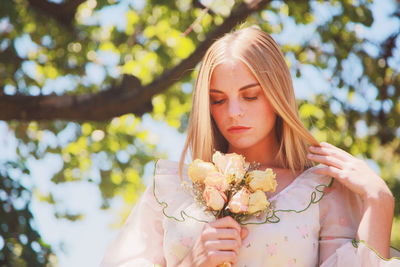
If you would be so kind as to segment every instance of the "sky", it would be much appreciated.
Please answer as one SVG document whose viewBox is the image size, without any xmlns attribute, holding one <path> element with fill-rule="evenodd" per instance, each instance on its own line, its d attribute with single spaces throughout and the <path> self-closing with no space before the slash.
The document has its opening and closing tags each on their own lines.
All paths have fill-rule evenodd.
<svg viewBox="0 0 400 267">
<path fill-rule="evenodd" d="M 34 198 L 31 204 L 31 209 L 35 217 L 37 228 L 44 240 L 53 246 L 58 257 L 60 267 L 98 266 L 107 247 L 117 234 L 117 229 L 113 229 L 109 226 L 118 221 L 120 215 L 119 212 L 124 204 L 122 198 L 116 197 L 111 203 L 111 208 L 105 211 L 99 209 L 101 198 L 99 190 L 96 185 L 85 182 L 71 183 L 56 186 L 50 182 L 52 177 L 60 168 L 62 163 L 57 156 L 49 155 L 40 160 L 30 159 L 27 164 L 31 172 L 32 183 L 42 192 L 52 191 L 57 199 L 63 203 L 68 210 L 83 212 L 87 216 L 79 222 L 72 222 L 62 219 L 57 219 L 53 216 L 54 211 L 51 205 L 41 202 Z M 168 155 L 168 159 L 178 161 L 185 139 L 185 135 L 179 133 L 164 122 L 155 121 L 148 115 L 144 115 L 140 128 L 150 130 L 159 141 L 157 147 L 158 151 L 164 152 Z M 358 31 L 360 35 L 376 41 L 380 41 L 400 26 L 397 22 L 386 17 L 393 9 L 393 1 L 387 0 L 385 1 L 375 1 L 373 11 L 375 21 L 370 30 L 362 26 Z M 310 99 L 315 93 L 326 92 L 330 86 L 324 74 L 312 68 L 306 68 L 302 77 L 294 79 L 295 94 L 298 99 Z M 313 27 L 298 27 L 292 22 L 288 20 L 282 33 L 273 37 L 281 44 L 293 42 L 299 42 L 313 37 L 314 31 Z M 17 143 L 12 132 L 10 132 L 5 122 L 0 121 L 0 145 L 4 153 L 0 153 L 0 162 L 15 158 L 15 154 Z M 135 3 L 139 9 L 142 1 L 120 1 L 121 4 L 109 9 L 99 15 L 95 19 L 105 24 L 109 23 L 122 26 L 125 22 L 122 15 L 125 11 L 129 3 Z M 95 83 L 101 83 L 103 72 L 94 66 L 88 66 L 88 79 Z M 27 50 L 34 49 L 31 40 L 22 37 L 15 48 L 22 53 Z M 145 170 L 143 180 L 146 186 L 151 183 L 154 164 L 147 164 Z M 318 20 L 328 19 L 336 11 L 321 8 L 318 12 Z M 68 88 L 67 81 L 60 80 L 57 88 Z M 115 60 L 109 55 L 105 55 L 104 58 L 109 58 L 112 64 Z M 29 64 L 24 68 L 34 71 Z M 355 101 L 362 107 L 364 103 Z M 58 244 L 62 244 L 60 250 Z M 162 140 L 169 140 L 163 143 Z M 370 53 L 374 53 L 373 48 Z"/>
</svg>

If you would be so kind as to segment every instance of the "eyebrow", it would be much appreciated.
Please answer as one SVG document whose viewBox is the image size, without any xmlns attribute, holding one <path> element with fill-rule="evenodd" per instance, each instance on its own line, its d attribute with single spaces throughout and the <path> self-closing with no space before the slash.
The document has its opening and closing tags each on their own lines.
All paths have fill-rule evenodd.
<svg viewBox="0 0 400 267">
<path fill-rule="evenodd" d="M 257 83 L 252 83 L 254 84 L 249 84 L 244 86 L 239 89 L 239 91 L 245 90 L 247 89 L 255 86 L 259 86 L 261 84 Z M 210 89 L 210 92 L 220 93 L 224 93 L 222 91 L 215 89 Z"/>
</svg>

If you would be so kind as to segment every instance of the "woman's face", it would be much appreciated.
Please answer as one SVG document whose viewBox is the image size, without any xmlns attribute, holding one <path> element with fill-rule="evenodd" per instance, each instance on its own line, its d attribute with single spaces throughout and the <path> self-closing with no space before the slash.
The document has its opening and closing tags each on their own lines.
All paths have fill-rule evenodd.
<svg viewBox="0 0 400 267">
<path fill-rule="evenodd" d="M 276 115 L 271 105 L 264 94 L 261 87 L 256 79 L 246 65 L 238 60 L 234 60 L 218 65 L 214 70 L 212 74 L 210 86 L 210 103 L 211 113 L 221 133 L 229 143 L 229 150 L 240 150 L 252 147 L 256 145 L 262 147 L 268 146 L 275 142 L 275 132 L 274 130 Z M 234 129 L 239 126 L 244 128 L 240 129 Z"/>
</svg>

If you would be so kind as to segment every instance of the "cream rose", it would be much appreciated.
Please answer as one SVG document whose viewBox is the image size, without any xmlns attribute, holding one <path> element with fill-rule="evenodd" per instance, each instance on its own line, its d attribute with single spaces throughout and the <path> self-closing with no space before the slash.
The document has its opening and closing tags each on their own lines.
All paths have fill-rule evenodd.
<svg viewBox="0 0 400 267">
<path fill-rule="evenodd" d="M 223 192 L 227 190 L 229 186 L 229 182 L 226 176 L 221 173 L 217 171 L 213 172 L 210 172 L 204 180 L 204 184 L 207 186 L 212 186 L 216 188 L 218 190 Z"/>
<path fill-rule="evenodd" d="M 256 170 L 250 171 L 247 176 L 246 180 L 248 183 L 250 188 L 253 192 L 257 190 L 261 190 L 265 192 L 269 191 L 273 192 L 276 190 L 277 184 L 276 179 L 276 175 L 277 174 L 273 173 L 272 169 L 269 168 L 264 171 L 258 170 Z"/>
<path fill-rule="evenodd" d="M 228 207 L 233 213 L 236 213 L 247 212 L 248 208 L 249 199 L 250 193 L 248 189 L 243 187 L 243 188 L 233 195 L 229 202 Z"/>
<path fill-rule="evenodd" d="M 204 162 L 204 161 L 200 159 L 196 159 L 188 165 L 188 175 L 193 182 L 204 182 L 204 180 L 210 173 L 217 172 L 216 168 L 212 163 L 208 162 Z"/>
<path fill-rule="evenodd" d="M 245 162 L 245 158 L 241 155 L 234 153 L 223 154 L 216 150 L 212 157 L 213 162 L 220 172 L 230 178 L 229 182 L 235 181 L 236 182 L 240 182 L 244 176 L 248 166 L 248 163 Z"/>
<path fill-rule="evenodd" d="M 249 197 L 248 212 L 251 214 L 261 211 L 267 208 L 270 204 L 264 192 L 260 190 L 258 190 L 253 193 L 251 193 Z"/>
<path fill-rule="evenodd" d="M 210 186 L 206 186 L 204 191 L 203 194 L 203 198 L 205 199 L 206 203 L 207 206 L 214 210 L 221 210 L 224 206 L 225 202 L 226 204 L 227 199 L 226 195 L 223 192 L 219 191 L 214 187 Z"/>
</svg>

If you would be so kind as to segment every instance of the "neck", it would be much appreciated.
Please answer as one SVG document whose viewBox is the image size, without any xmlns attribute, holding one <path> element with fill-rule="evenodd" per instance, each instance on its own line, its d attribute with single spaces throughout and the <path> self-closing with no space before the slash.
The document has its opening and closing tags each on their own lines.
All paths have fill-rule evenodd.
<svg viewBox="0 0 400 267">
<path fill-rule="evenodd" d="M 240 154 L 244 156 L 246 161 L 251 163 L 255 162 L 260 163 L 260 167 L 265 168 L 281 168 L 280 164 L 276 156 L 278 153 L 279 148 L 275 136 L 271 136 L 273 137 L 266 138 L 258 143 L 257 143 L 250 147 L 243 148 L 239 148 L 229 145 L 228 153 L 235 153 Z"/>
</svg>

